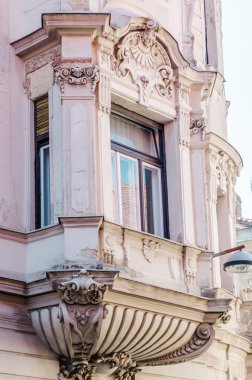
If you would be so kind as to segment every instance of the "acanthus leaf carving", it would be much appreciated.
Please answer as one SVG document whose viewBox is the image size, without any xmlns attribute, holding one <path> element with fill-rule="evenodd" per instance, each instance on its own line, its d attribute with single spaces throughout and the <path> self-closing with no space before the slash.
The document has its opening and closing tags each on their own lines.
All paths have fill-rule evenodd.
<svg viewBox="0 0 252 380">
<path fill-rule="evenodd" d="M 130 77 L 134 83 L 138 86 L 139 92 L 139 103 L 148 104 L 149 95 L 155 91 L 160 97 L 171 98 L 172 94 L 173 72 L 171 65 L 170 59 L 166 51 L 157 39 L 157 35 L 159 27 L 157 23 L 150 19 L 145 26 L 143 25 L 141 30 L 132 31 L 122 38 L 116 46 L 114 52 L 111 57 L 111 67 L 117 76 L 125 78 Z"/>
<path fill-rule="evenodd" d="M 151 263 L 154 262 L 155 259 L 160 246 L 159 242 L 156 242 L 152 240 L 144 238 L 143 241 L 143 254 L 146 260 Z"/>
<path fill-rule="evenodd" d="M 88 274 L 85 270 L 82 270 L 78 273 L 73 275 L 71 280 L 58 284 L 58 290 L 61 294 L 63 301 L 68 304 L 77 304 L 84 305 L 91 304 L 96 305 L 102 302 L 104 294 L 106 290 L 106 286 L 100 284 L 93 280 L 92 276 Z"/>
<path fill-rule="evenodd" d="M 95 374 L 96 367 L 94 364 L 90 363 L 86 360 L 81 358 L 77 359 L 75 358 L 71 359 L 63 357 L 60 357 L 59 363 L 60 367 L 60 369 L 58 375 L 58 380 L 68 379 L 87 380 L 91 380 L 93 377 L 94 372 Z"/>
<path fill-rule="evenodd" d="M 115 370 L 113 374 L 112 375 L 112 379 L 115 380 L 131 380 L 136 373 L 141 371 L 141 370 L 137 365 L 137 364 L 132 358 L 130 354 L 124 353 L 114 353 L 113 355 L 104 357 L 101 357 L 96 360 L 97 363 L 108 363 L 110 367 L 111 368 L 115 368 Z"/>
</svg>

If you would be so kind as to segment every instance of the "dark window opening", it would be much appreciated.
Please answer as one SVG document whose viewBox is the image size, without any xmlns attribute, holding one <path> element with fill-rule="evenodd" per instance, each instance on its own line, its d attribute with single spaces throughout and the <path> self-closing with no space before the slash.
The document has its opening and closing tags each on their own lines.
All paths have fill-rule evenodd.
<svg viewBox="0 0 252 380">
<path fill-rule="evenodd" d="M 34 101 L 34 115 L 35 137 L 35 220 L 36 228 L 41 228 L 50 225 L 51 221 L 50 189 L 50 162 L 49 139 L 49 117 L 48 96 L 46 95 Z"/>
</svg>

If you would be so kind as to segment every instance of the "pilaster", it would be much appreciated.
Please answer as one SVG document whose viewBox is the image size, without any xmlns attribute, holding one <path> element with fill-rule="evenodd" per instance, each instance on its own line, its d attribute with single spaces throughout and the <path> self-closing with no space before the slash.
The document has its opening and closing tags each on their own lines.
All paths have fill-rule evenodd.
<svg viewBox="0 0 252 380">
<path fill-rule="evenodd" d="M 191 174 L 190 153 L 190 113 L 191 109 L 189 102 L 190 85 L 188 83 L 180 81 L 175 83 L 177 117 L 172 126 L 166 129 L 166 142 L 168 151 L 171 147 L 172 151 L 173 162 L 167 162 L 167 169 L 169 173 L 176 171 L 177 177 L 173 179 L 176 184 L 168 183 L 170 203 L 174 205 L 174 200 L 176 200 L 176 205 L 171 213 L 175 212 L 177 215 L 170 215 L 170 220 L 173 220 L 175 230 L 171 225 L 171 238 L 187 244 L 195 244 L 195 235 L 193 219 L 194 218 L 193 207 Z M 167 157 L 171 156 L 170 152 L 167 151 Z"/>
<path fill-rule="evenodd" d="M 110 58 L 112 54 L 113 46 L 112 42 L 102 37 L 98 37 L 97 41 L 98 45 L 98 51 L 97 51 L 100 74 L 100 78 L 98 86 L 98 123 L 99 145 L 100 175 L 100 190 L 102 207 L 104 216 L 109 220 L 113 220 L 113 210 L 112 187 L 112 182 L 111 153 L 110 124 L 111 102 L 110 67 Z"/>
</svg>

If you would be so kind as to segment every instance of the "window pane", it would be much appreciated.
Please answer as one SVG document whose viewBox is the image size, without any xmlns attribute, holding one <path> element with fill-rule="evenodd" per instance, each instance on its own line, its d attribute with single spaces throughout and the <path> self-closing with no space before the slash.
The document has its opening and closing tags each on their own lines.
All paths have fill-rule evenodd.
<svg viewBox="0 0 252 380">
<path fill-rule="evenodd" d="M 118 191 L 118 181 L 117 166 L 116 161 L 117 157 L 115 152 L 113 150 L 111 153 L 112 174 L 112 187 L 113 207 L 113 219 L 116 223 L 120 223 L 120 212 L 119 208 Z"/>
<path fill-rule="evenodd" d="M 50 218 L 51 220 L 50 199 L 50 168 L 49 151 L 49 147 L 48 145 L 40 148 L 40 178 L 41 210 L 41 227 L 45 227 L 51 223 Z"/>
<path fill-rule="evenodd" d="M 144 209 L 144 222 L 146 231 L 152 234 L 163 236 L 163 228 L 162 205 L 162 199 L 160 176 L 160 169 L 144 164 L 143 167 L 143 187 Z"/>
<path fill-rule="evenodd" d="M 140 214 L 139 186 L 138 174 L 137 165 L 137 161 L 129 158 L 125 156 L 120 155 L 120 174 L 121 178 L 120 182 L 121 186 L 121 197 L 122 219 L 122 224 L 126 227 L 134 229 L 141 229 Z"/>
<path fill-rule="evenodd" d="M 158 156 L 157 151 L 155 144 L 154 135 L 158 146 L 158 131 L 151 131 L 140 126 L 127 120 L 126 120 L 112 114 L 111 119 L 111 137 L 112 141 L 122 144 L 128 147 L 149 155 L 156 157 Z"/>
</svg>

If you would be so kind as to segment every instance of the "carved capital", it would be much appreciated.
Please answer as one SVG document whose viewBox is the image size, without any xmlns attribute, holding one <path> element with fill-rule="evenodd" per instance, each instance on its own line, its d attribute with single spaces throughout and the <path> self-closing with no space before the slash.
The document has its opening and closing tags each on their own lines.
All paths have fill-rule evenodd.
<svg viewBox="0 0 252 380">
<path fill-rule="evenodd" d="M 58 84 L 62 93 L 64 93 L 64 87 L 65 83 L 72 85 L 86 85 L 87 83 L 91 83 L 91 89 L 94 93 L 96 85 L 99 80 L 99 74 L 98 67 L 90 63 L 86 62 L 76 62 L 72 63 L 70 62 L 64 61 L 59 65 L 53 64 L 55 75 L 55 80 Z"/>
</svg>

